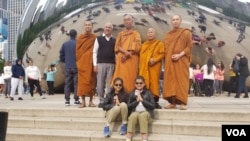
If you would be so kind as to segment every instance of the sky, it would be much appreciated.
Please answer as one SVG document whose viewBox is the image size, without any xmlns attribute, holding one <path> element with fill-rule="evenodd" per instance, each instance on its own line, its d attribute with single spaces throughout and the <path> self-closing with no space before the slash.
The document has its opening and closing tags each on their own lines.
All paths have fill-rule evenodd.
<svg viewBox="0 0 250 141">
<path fill-rule="evenodd" d="M 239 0 L 237 1 L 245 2 L 249 2 L 250 4 L 250 0 Z"/>
</svg>

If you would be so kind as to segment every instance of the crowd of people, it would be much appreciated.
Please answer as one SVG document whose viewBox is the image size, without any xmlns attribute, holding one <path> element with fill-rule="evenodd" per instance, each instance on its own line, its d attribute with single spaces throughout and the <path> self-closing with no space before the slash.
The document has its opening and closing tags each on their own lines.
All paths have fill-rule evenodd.
<svg viewBox="0 0 250 141">
<path fill-rule="evenodd" d="M 244 56 L 242 54 L 238 53 L 239 54 L 236 54 L 231 64 L 229 65 L 228 70 L 226 70 L 223 62 L 221 61 L 216 64 L 215 64 L 213 59 L 211 58 L 208 59 L 206 64 L 204 64 L 201 68 L 199 64 L 196 64 L 195 68 L 190 65 L 189 72 L 190 72 L 189 77 L 190 80 L 189 85 L 189 90 L 188 92 L 191 96 L 193 92 L 195 96 L 204 96 L 208 97 L 219 96 L 223 93 L 223 86 L 225 78 L 225 72 L 228 72 L 230 77 L 228 87 L 228 97 L 234 90 L 236 93 L 235 98 L 239 98 L 242 91 L 245 94 L 243 98 L 248 98 L 248 90 L 246 84 L 246 80 L 250 73 L 249 71 L 248 64 L 248 59 Z"/>
<path fill-rule="evenodd" d="M 103 109 L 106 113 L 107 122 L 103 130 L 105 138 L 111 136 L 111 123 L 119 119 L 122 121 L 120 132 L 121 136 L 126 134 L 127 141 L 131 140 L 135 131 L 135 127 L 138 120 L 142 140 L 147 140 L 148 129 L 148 125 L 152 120 L 154 116 L 154 108 L 161 109 L 159 102 L 160 95 L 170 103 L 164 106 L 165 109 L 175 109 L 180 104 L 180 110 L 186 110 L 188 94 L 188 68 L 191 61 L 192 37 L 190 30 L 179 26 L 182 20 L 180 15 L 173 15 L 172 20 L 173 30 L 166 34 L 165 43 L 157 39 L 155 29 L 151 28 L 147 29 L 147 40 L 141 44 L 141 35 L 133 29 L 134 18 L 129 14 L 125 14 L 123 17 L 124 30 L 118 33 L 116 39 L 112 34 L 113 25 L 109 22 L 105 24 L 103 34 L 97 37 L 92 33 L 93 23 L 87 19 L 84 23 L 84 33 L 77 36 L 76 30 L 71 29 L 69 33 L 71 39 L 63 43 L 60 53 L 60 61 L 65 63 L 65 69 L 66 75 L 64 92 L 65 94 L 65 105 L 70 105 L 70 93 L 74 91 L 74 104 L 78 104 L 80 109 L 87 106 L 84 98 L 89 97 L 88 107 L 98 107 Z M 160 92 L 160 77 L 163 64 L 164 66 L 164 74 L 162 77 L 164 82 L 162 94 Z M 93 104 L 93 97 L 96 93 L 99 98 L 99 105 Z M 81 103 L 79 100 L 81 97 Z"/>
</svg>

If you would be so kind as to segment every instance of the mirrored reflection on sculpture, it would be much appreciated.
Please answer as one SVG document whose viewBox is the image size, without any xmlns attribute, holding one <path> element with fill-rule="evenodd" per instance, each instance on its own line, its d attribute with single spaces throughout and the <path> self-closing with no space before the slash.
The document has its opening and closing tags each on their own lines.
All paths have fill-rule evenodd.
<svg viewBox="0 0 250 141">
<path fill-rule="evenodd" d="M 92 20 L 94 26 L 93 31 L 97 36 L 102 34 L 104 25 L 106 22 L 110 22 L 114 25 L 113 32 L 113 37 L 116 37 L 117 33 L 124 28 L 123 21 L 123 14 L 131 14 L 134 19 L 134 29 L 140 33 L 143 43 L 146 39 L 146 32 L 148 28 L 153 27 L 156 31 L 157 38 L 163 41 L 166 33 L 172 29 L 171 24 L 171 15 L 178 14 L 182 16 L 182 26 L 191 29 L 191 27 L 196 27 L 196 32 L 202 40 L 202 44 L 194 44 L 193 53 L 193 63 L 203 65 L 209 57 L 213 57 L 216 61 L 221 60 L 226 64 L 231 63 L 233 57 L 238 51 L 229 46 L 226 50 L 231 51 L 227 54 L 221 54 L 225 47 L 219 48 L 216 45 L 219 40 L 223 40 L 228 44 L 235 44 L 234 41 L 237 38 L 232 35 L 238 35 L 237 31 L 225 21 L 221 21 L 219 26 L 213 23 L 213 19 L 219 19 L 210 14 L 204 13 L 202 14 L 206 17 L 206 21 L 205 25 L 207 29 L 206 33 L 199 33 L 198 29 L 201 23 L 197 22 L 195 18 L 199 13 L 198 11 L 189 8 L 190 11 L 194 11 L 195 15 L 190 15 L 187 11 L 186 5 L 177 4 L 177 3 L 166 2 L 153 4 L 131 3 L 123 3 L 117 4 L 105 2 L 99 4 L 84 5 L 79 9 L 77 9 L 73 12 L 66 13 L 60 17 L 58 21 L 48 26 L 43 30 L 37 34 L 23 54 L 24 54 L 23 60 L 25 67 L 27 59 L 33 59 L 35 64 L 40 68 L 41 72 L 50 64 L 57 64 L 58 71 L 56 75 L 55 84 L 55 90 L 58 92 L 63 92 L 64 76 L 63 64 L 58 62 L 59 56 L 59 51 L 62 45 L 62 43 L 69 39 L 68 32 L 71 29 L 76 29 L 79 34 L 83 32 L 83 24 L 86 19 Z M 51 8 L 56 5 L 61 8 L 69 6 L 67 2 L 64 6 L 63 3 L 53 3 L 45 6 L 44 8 L 50 8 L 48 12 L 42 11 L 43 7 L 38 7 L 34 13 L 33 20 L 34 22 L 43 22 L 38 19 L 50 17 L 49 13 L 56 11 L 56 8 Z M 203 42 L 203 39 L 212 32 L 216 34 L 217 39 L 207 42 Z M 208 46 L 214 47 L 215 55 L 210 55 L 205 51 Z M 230 30 L 233 34 L 226 33 L 224 26 L 230 26 Z M 229 74 L 225 74 L 227 80 Z M 45 82 L 42 86 L 46 87 Z M 73 2 L 78 2 L 81 0 L 77 0 Z M 225 34 L 228 38 L 225 39 Z"/>
</svg>

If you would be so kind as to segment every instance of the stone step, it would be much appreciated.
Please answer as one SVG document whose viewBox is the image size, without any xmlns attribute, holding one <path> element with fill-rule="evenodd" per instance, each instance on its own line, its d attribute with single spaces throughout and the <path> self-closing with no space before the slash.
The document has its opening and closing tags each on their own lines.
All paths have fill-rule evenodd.
<svg viewBox="0 0 250 141">
<path fill-rule="evenodd" d="M 250 120 L 250 113 L 244 110 L 239 110 L 232 112 L 232 110 L 218 109 L 214 110 L 210 109 L 197 109 L 182 111 L 177 109 L 169 110 L 162 109 L 158 110 L 159 109 L 155 110 L 155 119 L 164 120 L 170 119 L 189 120 L 215 121 L 219 121 L 240 122 L 249 122 Z M 89 108 L 79 109 L 74 107 L 66 108 L 56 108 L 52 109 L 44 108 L 29 108 L 25 107 L 27 108 L 16 108 L 0 109 L 0 110 L 7 111 L 9 112 L 9 116 L 22 116 L 43 117 L 47 116 L 56 117 L 74 117 L 95 118 L 103 118 L 105 114 L 105 113 L 102 109 L 98 108 Z"/>
<path fill-rule="evenodd" d="M 103 135 L 102 131 L 80 130 L 71 130 L 47 129 L 22 128 L 8 128 L 6 141 L 102 141 L 124 141 L 126 137 L 120 135 L 116 132 L 112 132 L 112 134 L 110 138 L 104 138 Z M 220 141 L 221 137 L 198 136 L 196 136 L 176 135 L 168 134 L 149 134 L 148 140 L 153 141 Z M 133 136 L 133 141 L 141 141 L 140 135 L 139 134 L 135 134 L 134 138 Z"/>
<path fill-rule="evenodd" d="M 65 117 L 37 117 L 17 116 L 9 116 L 8 127 L 11 128 L 23 128 L 46 129 L 57 129 L 80 130 L 89 130 L 98 131 L 102 130 L 106 122 L 105 118 L 87 118 Z M 187 135 L 191 135 L 214 136 L 221 136 L 221 125 L 226 124 L 240 124 L 240 122 L 228 122 L 208 121 L 204 121 L 182 120 L 176 120 L 170 119 L 172 120 L 154 120 L 149 127 L 149 132 L 155 134 L 166 134 Z M 120 128 L 121 122 L 117 122 L 113 125 L 112 131 L 118 132 Z M 250 124 L 249 122 L 243 124 Z"/>
</svg>

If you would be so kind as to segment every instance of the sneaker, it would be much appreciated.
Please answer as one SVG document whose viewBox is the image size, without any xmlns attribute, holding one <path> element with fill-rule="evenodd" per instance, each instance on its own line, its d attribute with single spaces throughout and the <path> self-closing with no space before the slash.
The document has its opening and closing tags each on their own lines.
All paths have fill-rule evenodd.
<svg viewBox="0 0 250 141">
<path fill-rule="evenodd" d="M 250 98 L 248 97 L 250 96 L 246 95 L 242 98 Z"/>
<path fill-rule="evenodd" d="M 13 101 L 15 99 L 12 97 L 10 97 L 10 100 Z"/>
<path fill-rule="evenodd" d="M 43 95 L 39 97 L 41 97 L 41 99 L 45 99 L 47 98 Z"/>
<path fill-rule="evenodd" d="M 65 104 L 65 106 L 69 106 L 70 105 L 70 101 L 66 101 Z"/>
<path fill-rule="evenodd" d="M 104 129 L 103 133 L 104 131 L 104 137 L 110 137 L 111 135 L 111 133 L 109 129 L 109 126 L 105 126 Z"/>
<path fill-rule="evenodd" d="M 32 100 L 36 99 L 32 96 L 31 99 Z"/>
<path fill-rule="evenodd" d="M 19 97 L 18 100 L 23 100 L 23 98 L 21 97 Z"/>
<path fill-rule="evenodd" d="M 127 124 L 122 124 L 121 128 L 120 129 L 120 135 L 125 135 L 127 132 Z"/>
<path fill-rule="evenodd" d="M 81 104 L 79 100 L 76 100 L 74 103 L 74 105 L 80 105 Z"/>
</svg>

